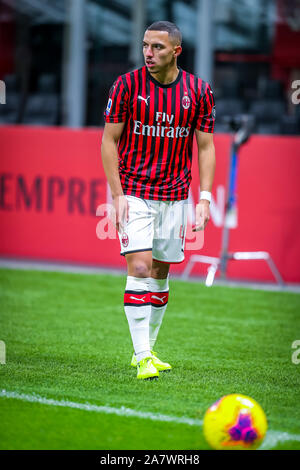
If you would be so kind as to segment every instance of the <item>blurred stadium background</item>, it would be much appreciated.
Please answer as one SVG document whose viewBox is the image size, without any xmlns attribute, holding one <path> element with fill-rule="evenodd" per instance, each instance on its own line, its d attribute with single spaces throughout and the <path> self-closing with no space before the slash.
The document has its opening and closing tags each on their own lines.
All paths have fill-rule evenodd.
<svg viewBox="0 0 300 470">
<path fill-rule="evenodd" d="M 256 133 L 298 135 L 300 118 L 299 107 L 291 105 L 291 83 L 299 77 L 299 55 L 300 21 L 299 2 L 295 0 L 240 0 L 187 1 L 155 0 L 151 2 L 116 0 L 69 0 L 1 0 L 0 6 L 1 44 L 1 58 L 0 77 L 6 84 L 8 100 L 5 106 L 1 108 L 1 124 L 31 124 L 81 126 L 100 126 L 104 124 L 102 111 L 105 106 L 109 88 L 116 76 L 142 64 L 141 47 L 141 37 L 146 26 L 157 20 L 165 18 L 178 24 L 183 34 L 183 52 L 179 66 L 197 74 L 212 83 L 217 101 L 218 113 L 216 132 L 228 131 L 221 119 L 224 115 L 248 112 L 256 116 Z"/>
<path fill-rule="evenodd" d="M 298 175 L 300 170 L 299 147 L 300 113 L 299 98 L 300 58 L 299 45 L 300 39 L 299 0 L 216 0 L 212 1 L 124 0 L 54 0 L 0 0 L 0 77 L 6 100 L 0 106 L 1 166 L 0 214 L 2 226 L 0 245 L 0 256 L 52 261 L 73 262 L 125 269 L 124 261 L 118 254 L 118 242 L 109 238 L 100 242 L 95 235 L 96 208 L 110 200 L 100 159 L 100 142 L 108 90 L 117 76 L 143 64 L 141 49 L 141 39 L 146 26 L 159 19 L 167 19 L 178 24 L 183 34 L 183 52 L 179 60 L 180 66 L 210 82 L 215 94 L 217 114 L 215 142 L 218 162 L 211 209 L 211 221 L 205 233 L 203 255 L 219 256 L 224 222 L 231 135 L 230 118 L 243 115 L 252 116 L 252 137 L 241 150 L 238 180 L 238 220 L 231 234 L 229 247 L 231 251 L 263 251 L 269 253 L 285 282 L 300 282 L 300 272 Z M 227 277 L 238 279 L 274 282 L 274 276 L 264 260 L 228 263 Z M 191 204 L 198 199 L 197 167 L 194 163 Z M 207 265 L 195 263 L 190 275 L 206 275 Z M 173 268 L 174 273 L 182 273 L 186 267 L 193 249 L 191 244 L 184 264 Z M 104 216 L 100 207 L 98 217 Z"/>
<path fill-rule="evenodd" d="M 198 422 L 209 405 L 226 393 L 241 392 L 258 400 L 266 411 L 272 431 L 264 448 L 292 445 L 300 448 L 299 407 L 296 402 L 299 385 L 299 365 L 291 362 L 292 344 L 299 339 L 300 231 L 299 175 L 300 171 L 300 2 L 296 0 L 151 0 L 0 0 L 0 263 L 1 321 L 0 338 L 7 346 L 7 364 L 1 366 L 1 405 L 7 394 L 28 394 L 1 407 L 0 448 L 195 448 L 207 448 L 197 429 L 179 422 L 141 424 L 141 418 L 104 415 L 89 417 L 82 411 L 57 409 L 49 411 L 30 401 L 33 393 L 52 399 L 129 408 L 191 418 Z M 106 203 L 111 202 L 101 161 L 100 145 L 109 88 L 117 76 L 142 65 L 141 42 L 145 28 L 157 19 L 176 22 L 183 34 L 183 52 L 179 59 L 179 66 L 210 82 L 215 94 L 217 116 L 215 138 L 217 166 L 211 209 L 211 219 L 205 231 L 204 247 L 199 251 L 192 238 L 193 209 L 190 213 L 185 263 L 171 268 L 171 278 L 183 276 L 190 264 L 192 254 L 214 257 L 221 255 L 232 136 L 232 118 L 251 116 L 252 134 L 239 153 L 237 217 L 230 231 L 229 252 L 268 252 L 285 284 L 280 289 L 299 293 L 254 291 L 215 286 L 210 290 L 201 284 L 207 273 L 207 263 L 194 263 L 190 275 L 194 283 L 171 281 L 172 296 L 169 315 L 162 330 L 161 350 L 175 367 L 172 377 L 163 377 L 153 392 L 148 383 L 143 389 L 144 408 L 141 404 L 141 391 L 128 364 L 131 354 L 131 344 L 122 308 L 126 264 L 119 254 L 119 242 L 106 216 Z M 226 282 L 252 283 L 263 288 L 277 286 L 274 274 L 264 259 L 229 261 L 225 272 Z M 45 269 L 122 273 L 122 277 L 41 272 Z M 197 167 L 194 163 L 190 201 L 192 209 L 199 195 Z M 24 275 L 13 267 L 29 269 Z"/>
</svg>

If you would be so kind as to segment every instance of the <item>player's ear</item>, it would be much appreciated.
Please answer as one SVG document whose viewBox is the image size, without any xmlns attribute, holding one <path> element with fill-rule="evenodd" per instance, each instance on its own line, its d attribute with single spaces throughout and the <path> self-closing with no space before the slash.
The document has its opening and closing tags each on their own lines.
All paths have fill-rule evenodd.
<svg viewBox="0 0 300 470">
<path fill-rule="evenodd" d="M 175 47 L 174 52 L 174 56 L 178 57 L 181 53 L 182 51 L 182 47 L 179 45 Z"/>
</svg>

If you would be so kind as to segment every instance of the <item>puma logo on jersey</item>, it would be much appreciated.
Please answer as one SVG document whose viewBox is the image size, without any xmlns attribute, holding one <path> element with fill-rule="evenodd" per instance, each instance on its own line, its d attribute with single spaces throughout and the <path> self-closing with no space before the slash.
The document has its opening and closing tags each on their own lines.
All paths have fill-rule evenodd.
<svg viewBox="0 0 300 470">
<path fill-rule="evenodd" d="M 150 94 L 147 98 L 142 97 L 144 96 L 138 95 L 138 99 L 145 101 L 145 102 L 148 107 L 148 99 L 150 98 Z"/>
<path fill-rule="evenodd" d="M 161 297 L 161 298 L 157 296 L 153 295 L 152 294 L 151 298 L 156 299 L 162 302 L 163 303 L 165 298 L 167 297 L 165 296 Z"/>
<path fill-rule="evenodd" d="M 145 302 L 145 297 L 147 296 L 145 296 L 141 298 L 137 298 L 133 296 L 130 296 L 130 300 L 131 299 L 138 301 Z"/>
</svg>

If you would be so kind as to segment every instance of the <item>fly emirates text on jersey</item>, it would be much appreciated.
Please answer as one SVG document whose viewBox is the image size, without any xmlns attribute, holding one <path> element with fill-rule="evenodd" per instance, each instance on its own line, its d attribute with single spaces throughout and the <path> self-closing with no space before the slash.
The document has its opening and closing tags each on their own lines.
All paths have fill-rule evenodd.
<svg viewBox="0 0 300 470">
<path fill-rule="evenodd" d="M 166 113 L 162 112 L 156 112 L 156 125 L 145 125 L 140 121 L 134 119 L 134 133 L 138 135 L 145 135 L 155 137 L 167 137 L 171 138 L 186 137 L 188 136 L 190 131 L 190 127 L 182 127 L 178 126 L 175 128 L 171 126 L 174 120 L 174 115 L 172 114 L 170 115 Z"/>
</svg>

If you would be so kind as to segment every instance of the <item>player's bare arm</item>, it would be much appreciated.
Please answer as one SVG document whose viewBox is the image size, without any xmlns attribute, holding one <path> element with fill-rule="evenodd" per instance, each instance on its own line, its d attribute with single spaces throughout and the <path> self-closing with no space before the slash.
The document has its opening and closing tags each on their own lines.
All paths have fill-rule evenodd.
<svg viewBox="0 0 300 470">
<path fill-rule="evenodd" d="M 198 157 L 200 185 L 201 191 L 206 191 L 211 192 L 215 173 L 215 149 L 213 139 L 213 134 L 196 130 L 195 131 L 196 138 L 198 149 Z M 208 200 L 200 199 L 200 200 L 196 207 L 195 222 L 195 226 L 192 231 L 204 230 L 209 220 L 210 209 L 209 206 L 210 204 Z"/>
<path fill-rule="evenodd" d="M 111 190 L 115 212 L 116 219 L 115 221 L 117 230 L 120 231 L 123 223 L 128 220 L 128 203 L 124 195 L 120 180 L 118 165 L 118 143 L 123 131 L 125 123 L 106 123 L 104 129 L 102 138 L 101 151 L 102 160 L 105 173 Z"/>
</svg>

